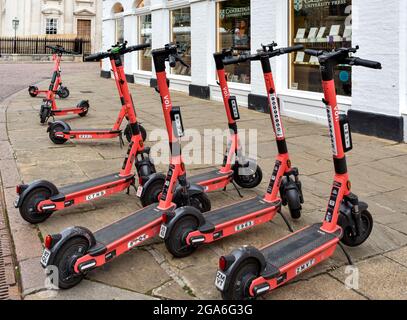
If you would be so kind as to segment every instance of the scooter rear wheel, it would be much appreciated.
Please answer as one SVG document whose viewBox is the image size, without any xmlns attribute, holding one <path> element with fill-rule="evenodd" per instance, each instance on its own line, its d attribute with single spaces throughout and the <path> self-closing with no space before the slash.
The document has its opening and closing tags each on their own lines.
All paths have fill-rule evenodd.
<svg viewBox="0 0 407 320">
<path fill-rule="evenodd" d="M 42 201 L 50 198 L 51 193 L 48 189 L 44 188 L 38 188 L 33 190 L 27 195 L 19 209 L 21 215 L 24 220 L 31 224 L 36 224 L 41 223 L 48 219 L 52 212 L 39 212 L 37 209 L 37 205 Z"/>
<path fill-rule="evenodd" d="M 373 227 L 373 220 L 372 216 L 369 211 L 365 210 L 361 212 L 362 230 L 361 230 L 359 235 L 354 235 L 350 227 L 344 229 L 344 233 L 342 238 L 341 241 L 342 243 L 349 247 L 355 247 L 359 246 L 365 242 L 369 237 L 372 231 Z"/>
<path fill-rule="evenodd" d="M 248 168 L 242 168 L 235 165 L 233 169 L 234 171 L 234 181 L 241 187 L 247 189 L 251 189 L 257 187 L 261 182 L 263 178 L 263 174 L 261 169 L 259 165 L 252 163 L 251 162 Z M 243 174 L 240 173 L 240 169 L 245 170 L 243 171 L 250 170 L 250 174 L 245 173 Z M 252 170 L 252 169 L 255 165 L 256 167 L 256 171 Z"/>
<path fill-rule="evenodd" d="M 64 127 L 60 124 L 56 124 L 50 129 L 49 133 L 49 137 L 50 139 L 54 144 L 61 145 L 68 141 L 67 140 L 67 139 L 59 137 L 58 138 L 55 134 L 58 132 L 62 132 L 64 129 Z"/>
<path fill-rule="evenodd" d="M 57 253 L 54 261 L 54 265 L 58 268 L 58 287 L 61 289 L 68 289 L 73 287 L 79 284 L 83 280 L 84 276 L 83 274 L 76 274 L 74 270 L 74 266 L 77 260 L 82 257 L 87 253 L 89 246 L 89 241 L 81 237 L 77 237 L 69 240 L 59 249 Z"/>
<path fill-rule="evenodd" d="M 258 277 L 259 273 L 259 266 L 257 261 L 253 259 L 247 259 L 241 263 L 235 271 L 231 278 L 230 284 L 224 292 L 222 292 L 222 298 L 225 300 L 251 300 L 253 299 L 250 295 L 249 289 L 252 282 L 254 280 Z"/>
<path fill-rule="evenodd" d="M 90 106 L 88 102 L 89 101 L 81 101 L 77 106 L 77 108 L 84 110 L 82 112 L 78 114 L 81 117 L 85 117 L 88 113 Z"/>
<path fill-rule="evenodd" d="M 30 87 L 29 90 L 29 95 L 32 97 L 37 97 L 38 95 L 38 88 L 36 87 Z"/>
<path fill-rule="evenodd" d="M 196 218 L 192 216 L 186 216 L 180 219 L 175 225 L 172 230 L 167 240 L 165 240 L 165 244 L 168 251 L 176 258 L 183 258 L 188 256 L 192 254 L 197 248 L 193 246 L 189 246 L 186 241 L 188 234 L 198 229 L 199 224 Z"/>
</svg>

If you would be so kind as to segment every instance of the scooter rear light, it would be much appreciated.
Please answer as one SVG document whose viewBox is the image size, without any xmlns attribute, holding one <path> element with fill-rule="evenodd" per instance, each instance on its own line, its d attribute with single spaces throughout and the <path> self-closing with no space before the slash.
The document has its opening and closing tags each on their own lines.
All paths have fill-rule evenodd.
<svg viewBox="0 0 407 320">
<path fill-rule="evenodd" d="M 53 239 L 51 235 L 47 235 L 44 242 L 44 245 L 46 249 L 51 249 L 52 247 Z"/>
<path fill-rule="evenodd" d="M 165 213 L 163 214 L 162 215 L 162 220 L 163 224 L 167 224 L 169 220 L 168 217 L 169 216 Z"/>
<path fill-rule="evenodd" d="M 235 257 L 232 255 L 228 255 L 230 256 L 221 256 L 219 260 L 219 268 L 221 271 L 225 271 L 229 269 L 231 265 L 235 262 Z"/>
<path fill-rule="evenodd" d="M 16 188 L 16 193 L 19 195 L 24 192 L 27 188 L 29 186 L 25 185 L 19 184 L 21 185 L 17 185 Z"/>
</svg>

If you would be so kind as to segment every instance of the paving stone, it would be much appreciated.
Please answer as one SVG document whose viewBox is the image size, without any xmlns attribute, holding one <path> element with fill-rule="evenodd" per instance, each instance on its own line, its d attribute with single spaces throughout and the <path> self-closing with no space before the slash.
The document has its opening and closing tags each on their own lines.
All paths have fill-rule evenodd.
<svg viewBox="0 0 407 320">
<path fill-rule="evenodd" d="M 84 280 L 77 286 L 69 290 L 47 290 L 26 296 L 25 300 L 99 300 L 152 300 L 152 297 L 115 287 L 110 286 L 92 281 Z"/>
<path fill-rule="evenodd" d="M 14 159 L 14 156 L 13 151 L 8 141 L 0 141 L 0 160 L 6 160 Z"/>
<path fill-rule="evenodd" d="M 324 274 L 311 279 L 298 281 L 294 283 L 290 283 L 277 289 L 271 293 L 267 294 L 263 299 L 270 300 L 364 300 L 364 297 L 352 290 L 347 289 L 346 286 L 328 275 Z"/>
<path fill-rule="evenodd" d="M 18 184 L 20 183 L 20 177 L 16 164 L 14 160 L 0 160 L 1 175 L 3 183 L 3 186 L 6 188 L 14 187 Z"/>
<path fill-rule="evenodd" d="M 20 276 L 22 291 L 22 295 L 25 296 L 36 291 L 41 290 L 45 288 L 45 280 L 46 278 L 44 270 L 40 264 L 40 256 L 19 262 L 19 268 Z"/>
<path fill-rule="evenodd" d="M 190 293 L 189 293 L 178 285 L 175 281 L 171 281 L 157 288 L 152 291 L 152 295 L 163 299 L 180 300 L 191 300 L 196 298 Z"/>
<path fill-rule="evenodd" d="M 407 268 L 407 247 L 406 247 L 390 252 L 389 252 L 383 255 L 401 264 Z"/>
<path fill-rule="evenodd" d="M 147 251 L 136 249 L 120 257 L 89 274 L 89 278 L 96 281 L 137 292 L 142 293 L 147 293 L 169 281 L 170 277 L 166 274 Z"/>
<path fill-rule="evenodd" d="M 407 299 L 407 268 L 385 257 L 376 257 L 362 262 L 356 265 L 359 271 L 359 288 L 355 290 L 370 299 L 385 300 L 403 300 Z M 344 283 L 349 275 L 341 268 L 331 273 L 335 278 Z"/>
</svg>

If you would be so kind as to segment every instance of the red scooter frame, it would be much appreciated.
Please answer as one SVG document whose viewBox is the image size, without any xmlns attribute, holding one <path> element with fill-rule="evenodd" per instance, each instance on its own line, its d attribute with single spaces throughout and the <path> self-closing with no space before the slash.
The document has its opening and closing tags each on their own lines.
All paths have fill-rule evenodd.
<svg viewBox="0 0 407 320">
<path fill-rule="evenodd" d="M 35 224 L 45 221 L 50 215 L 59 210 L 103 197 L 126 190 L 135 185 L 135 175 L 132 170 L 134 164 L 138 175 L 139 185 L 143 187 L 143 192 L 141 195 L 141 201 L 144 206 L 157 202 L 159 194 L 165 179 L 164 175 L 156 173 L 156 169 L 149 156 L 149 149 L 145 148 L 134 107 L 132 98 L 126 81 L 121 87 L 123 95 L 123 101 L 129 121 L 132 134 L 132 138 L 121 171 L 107 176 L 79 183 L 58 188 L 51 182 L 42 180 L 36 181 L 28 185 L 21 185 L 17 186 L 18 197 L 15 203 L 15 207 L 19 208 L 21 216 L 30 223 Z M 127 47 L 125 43 L 119 46 L 114 46 L 110 52 L 92 55 L 91 58 L 98 60 L 109 58 L 114 62 L 120 73 L 123 69 L 121 56 L 127 53 L 139 50 L 140 46 Z"/>
<path fill-rule="evenodd" d="M 367 210 L 367 204 L 359 201 L 358 197 L 351 192 L 351 185 L 348 173 L 345 152 L 352 150 L 352 142 L 350 126 L 346 115 L 341 115 L 337 103 L 336 92 L 334 80 L 334 68 L 340 64 L 357 65 L 375 69 L 381 69 L 381 64 L 377 62 L 364 60 L 350 56 L 351 53 L 357 52 L 358 48 L 352 49 L 344 48 L 329 52 L 310 50 L 304 50 L 307 54 L 318 57 L 321 66 L 322 82 L 324 93 L 324 100 L 327 110 L 335 170 L 335 177 L 325 217 L 323 222 L 303 229 L 259 250 L 253 247 L 244 247 L 234 251 L 229 255 L 220 258 L 218 271 L 215 282 L 216 287 L 222 292 L 222 298 L 229 300 L 237 300 L 253 298 L 279 287 L 332 256 L 341 240 L 346 246 L 357 247 L 366 241 L 372 231 L 373 221 L 371 214 Z"/>
<path fill-rule="evenodd" d="M 275 56 L 301 50 L 303 46 L 293 47 L 270 51 L 265 46 L 259 54 L 234 58 L 230 57 L 222 62 L 222 68 L 226 65 L 241 63 L 248 61 L 261 60 L 265 74 L 266 86 L 269 94 L 271 113 L 271 119 L 277 140 L 279 154 L 276 158 L 276 164 L 268 188 L 264 197 L 257 197 L 204 214 L 198 213 L 192 218 L 184 213 L 176 215 L 169 213 L 164 217 L 160 235 L 165 241 L 166 247 L 173 256 L 180 258 L 190 255 L 196 249 L 198 245 L 207 244 L 241 232 L 250 229 L 255 226 L 271 221 L 277 213 L 280 213 L 282 202 L 278 195 L 281 191 L 284 198 L 295 196 L 292 200 L 296 210 L 293 218 L 299 219 L 300 215 L 302 198 L 301 186 L 298 177 L 298 169 L 292 168 L 285 137 L 284 129 L 276 97 L 269 59 Z M 281 188 L 284 177 L 288 179 L 286 188 Z M 220 80 L 225 79 L 224 74 L 220 73 Z M 291 175 L 295 176 L 295 181 L 291 180 Z M 221 67 L 219 62 L 217 68 Z M 289 190 L 290 194 L 285 192 Z"/>
<path fill-rule="evenodd" d="M 167 46 L 163 49 L 153 50 L 152 54 L 157 74 L 158 86 L 162 100 L 162 107 L 164 112 L 166 126 L 169 136 L 170 148 L 172 152 L 170 165 L 163 189 L 161 190 L 159 203 L 151 205 L 93 233 L 87 229 L 80 227 L 69 228 L 58 234 L 48 235 L 45 239 L 45 248 L 41 260 L 42 267 L 54 266 L 58 268 L 59 273 L 58 286 L 63 289 L 68 289 L 78 284 L 89 271 L 102 266 L 118 256 L 129 251 L 145 242 L 145 241 L 158 235 L 163 216 L 169 212 L 184 212 L 195 214 L 204 208 L 209 201 L 202 187 L 187 184 L 185 168 L 182 158 L 179 137 L 182 133 L 182 120 L 178 111 L 172 109 L 172 105 L 165 74 L 165 61 L 170 60 L 172 66 L 176 62 L 177 48 Z M 187 204 L 194 206 L 204 198 L 206 203 L 201 203 L 196 207 L 187 206 L 176 209 L 176 199 L 180 197 L 186 199 Z"/>
<path fill-rule="evenodd" d="M 52 58 L 54 62 L 53 77 L 52 75 L 53 82 L 52 80 L 53 85 L 48 88 L 48 90 L 41 90 L 36 86 L 30 86 L 28 90 L 31 97 L 36 97 L 41 94 L 48 95 L 49 91 L 51 91 L 58 95 L 61 99 L 65 99 L 69 97 L 70 93 L 68 89 L 62 85 L 61 71 L 61 67 L 60 67 L 63 54 L 75 54 L 74 52 L 66 51 L 63 47 L 59 46 L 48 46 L 45 48 L 51 49 L 53 53 Z"/>
<path fill-rule="evenodd" d="M 122 105 L 120 112 L 116 121 L 112 129 L 72 129 L 65 121 L 56 121 L 48 124 L 47 132 L 49 133 L 49 137 L 52 142 L 56 144 L 63 144 L 69 140 L 86 140 L 113 139 L 118 137 L 122 140 L 122 130 L 120 129 L 124 119 L 128 119 L 126 103 L 130 103 L 123 98 L 128 87 L 127 79 L 124 70 L 124 66 L 116 66 L 115 60 L 114 56 L 110 56 L 110 58 L 112 69 Z M 131 140 L 131 132 L 130 125 L 127 125 L 124 133 L 129 143 Z M 146 130 L 140 125 L 139 126 L 144 142 L 147 136 Z M 150 43 L 139 47 L 139 51 L 151 46 Z M 89 56 L 84 59 L 87 61 L 94 61 L 95 56 Z M 116 45 L 120 48 L 121 44 Z M 114 50 L 115 46 L 111 49 Z"/>
</svg>

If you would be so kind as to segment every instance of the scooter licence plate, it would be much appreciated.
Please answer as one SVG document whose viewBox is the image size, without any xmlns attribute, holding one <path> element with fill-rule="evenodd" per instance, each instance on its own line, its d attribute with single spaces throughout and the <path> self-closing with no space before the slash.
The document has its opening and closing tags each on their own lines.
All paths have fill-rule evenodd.
<svg viewBox="0 0 407 320">
<path fill-rule="evenodd" d="M 45 267 L 49 266 L 48 265 L 48 262 L 50 258 L 51 254 L 51 253 L 48 249 L 44 249 L 41 259 L 41 264 Z"/>
<path fill-rule="evenodd" d="M 139 186 L 137 190 L 137 192 L 136 196 L 139 198 L 141 198 L 143 191 L 143 187 L 141 186 Z"/>
<path fill-rule="evenodd" d="M 220 271 L 218 271 L 216 277 L 215 282 L 215 286 L 221 291 L 223 291 L 225 286 L 226 280 L 226 275 Z"/>
<path fill-rule="evenodd" d="M 164 239 L 166 235 L 167 231 L 167 226 L 163 225 L 161 225 L 159 236 L 160 238 Z"/>
</svg>

